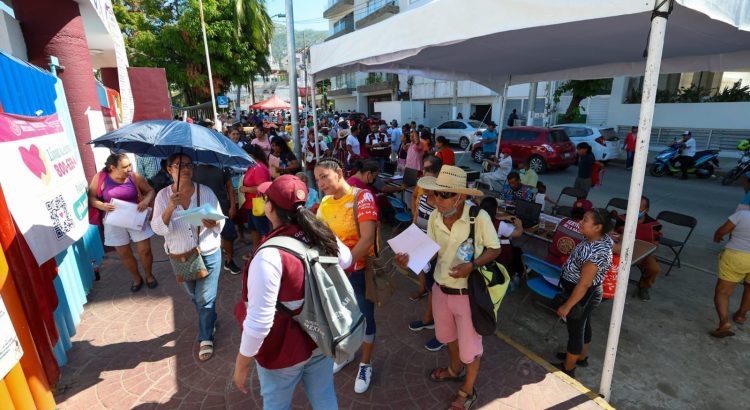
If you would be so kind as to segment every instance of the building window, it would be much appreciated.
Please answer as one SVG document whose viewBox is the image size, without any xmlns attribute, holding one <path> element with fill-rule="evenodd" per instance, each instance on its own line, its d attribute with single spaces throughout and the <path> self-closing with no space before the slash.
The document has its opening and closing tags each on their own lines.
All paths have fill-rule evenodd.
<svg viewBox="0 0 750 410">
<path fill-rule="evenodd" d="M 659 76 L 657 88 L 656 103 L 682 103 L 750 101 L 750 70 L 743 70 L 734 72 L 712 72 L 706 71 L 670 74 L 663 74 Z M 643 89 L 643 77 L 627 77 L 624 103 L 640 103 Z"/>
</svg>

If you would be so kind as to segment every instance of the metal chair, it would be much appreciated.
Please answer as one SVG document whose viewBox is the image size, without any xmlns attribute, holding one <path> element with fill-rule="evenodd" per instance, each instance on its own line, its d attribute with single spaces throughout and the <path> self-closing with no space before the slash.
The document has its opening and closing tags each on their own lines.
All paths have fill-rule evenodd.
<svg viewBox="0 0 750 410">
<path fill-rule="evenodd" d="M 668 248 L 673 252 L 674 256 L 672 260 L 663 257 L 657 256 L 658 261 L 669 264 L 669 268 L 665 274 L 667 277 L 675 264 L 681 269 L 680 255 L 693 231 L 697 223 L 697 219 L 691 216 L 670 211 L 662 211 L 657 215 L 656 220 L 683 228 L 688 228 L 688 232 L 682 240 L 672 239 L 665 236 L 661 237 L 659 244 Z"/>
<path fill-rule="evenodd" d="M 624 198 L 615 197 L 615 198 L 610 199 L 605 208 L 605 210 L 610 211 L 610 207 L 613 209 L 619 209 L 625 211 L 627 210 L 628 201 Z"/>
<path fill-rule="evenodd" d="M 530 291 L 523 299 L 510 319 L 514 320 L 518 312 L 528 298 L 534 293 L 549 302 L 553 300 L 556 295 L 563 290 L 558 286 L 551 283 L 559 283 L 561 271 L 561 268 L 529 254 L 523 254 L 522 259 L 525 269 L 523 276 L 526 278 L 526 284 Z M 561 319 L 558 317 L 549 330 L 545 333 L 545 340 L 547 340 Z M 545 308 L 554 312 L 556 311 L 547 303 Z M 529 279 L 529 274 L 533 272 L 539 275 Z"/>
<path fill-rule="evenodd" d="M 572 209 L 572 204 L 569 206 L 562 205 L 564 206 L 559 205 L 561 200 L 563 196 L 568 196 L 573 198 L 573 204 L 579 198 L 584 198 L 587 196 L 584 190 L 572 187 L 564 187 L 558 197 L 556 203 L 557 205 L 553 208 L 552 212 L 554 216 L 562 215 L 563 216 L 570 216 Z"/>
</svg>

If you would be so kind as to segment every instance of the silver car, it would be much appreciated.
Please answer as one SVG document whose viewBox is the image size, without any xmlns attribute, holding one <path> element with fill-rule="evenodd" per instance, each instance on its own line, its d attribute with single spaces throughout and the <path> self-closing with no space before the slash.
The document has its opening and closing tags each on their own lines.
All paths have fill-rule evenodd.
<svg viewBox="0 0 750 410">
<path fill-rule="evenodd" d="M 620 146 L 622 145 L 616 132 L 613 128 L 601 128 L 584 124 L 560 124 L 552 127 L 558 129 L 563 129 L 571 141 L 576 145 L 582 142 L 586 142 L 592 147 L 592 151 L 597 161 L 601 161 L 605 162 L 610 160 L 619 158 L 620 154 Z"/>
<path fill-rule="evenodd" d="M 482 133 L 488 126 L 480 121 L 459 119 L 461 120 L 455 120 L 447 121 L 441 124 L 433 130 L 434 137 L 444 136 L 451 144 L 458 144 L 463 151 L 472 146 L 475 141 L 480 138 Z"/>
</svg>

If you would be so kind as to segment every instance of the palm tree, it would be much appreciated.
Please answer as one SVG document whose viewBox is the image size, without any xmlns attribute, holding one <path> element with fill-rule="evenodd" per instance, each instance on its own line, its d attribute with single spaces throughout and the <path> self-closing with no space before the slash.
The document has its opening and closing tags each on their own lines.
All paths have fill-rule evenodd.
<svg viewBox="0 0 750 410">
<path fill-rule="evenodd" d="M 266 7 L 265 0 L 235 0 L 237 36 L 249 35 L 255 46 L 256 51 L 254 60 L 248 63 L 256 67 L 255 73 L 250 77 L 248 87 L 251 97 L 251 102 L 255 104 L 254 97 L 254 78 L 256 74 L 262 74 L 267 73 L 270 69 L 267 59 L 270 51 L 269 49 L 274 27 L 273 23 L 267 12 Z M 238 99 L 239 100 L 240 91 L 238 86 Z"/>
</svg>

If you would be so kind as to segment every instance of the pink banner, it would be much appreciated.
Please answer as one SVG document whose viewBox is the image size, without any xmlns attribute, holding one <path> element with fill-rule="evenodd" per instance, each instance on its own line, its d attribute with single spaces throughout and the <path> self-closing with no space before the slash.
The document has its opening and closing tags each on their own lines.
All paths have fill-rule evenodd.
<svg viewBox="0 0 750 410">
<path fill-rule="evenodd" d="M 43 136 L 56 133 L 63 132 L 63 128 L 60 122 L 57 114 L 43 117 L 32 117 L 16 115 L 4 113 L 0 113 L 0 142 L 16 141 L 31 138 Z"/>
</svg>

